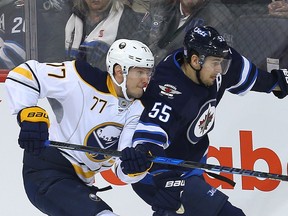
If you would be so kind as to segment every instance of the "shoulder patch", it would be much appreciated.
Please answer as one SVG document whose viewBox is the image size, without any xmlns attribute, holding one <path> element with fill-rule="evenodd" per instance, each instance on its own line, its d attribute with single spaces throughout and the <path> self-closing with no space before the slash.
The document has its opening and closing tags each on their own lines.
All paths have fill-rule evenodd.
<svg viewBox="0 0 288 216">
<path fill-rule="evenodd" d="M 160 90 L 161 88 L 160 94 L 163 95 L 168 96 L 168 98 L 173 99 L 174 97 L 174 95 L 178 95 L 183 93 L 179 91 L 176 90 L 178 89 L 174 86 L 170 84 L 165 84 L 163 85 L 159 85 Z"/>
</svg>

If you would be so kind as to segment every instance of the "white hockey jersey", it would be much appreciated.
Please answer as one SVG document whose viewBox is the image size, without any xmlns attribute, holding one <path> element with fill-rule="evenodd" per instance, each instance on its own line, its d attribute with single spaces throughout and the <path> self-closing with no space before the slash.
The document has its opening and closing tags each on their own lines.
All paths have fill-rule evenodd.
<svg viewBox="0 0 288 216">
<path fill-rule="evenodd" d="M 37 105 L 38 99 L 47 98 L 55 115 L 55 121 L 52 121 L 49 130 L 49 139 L 53 140 L 100 147 L 106 149 L 111 148 L 121 150 L 127 146 L 131 146 L 132 138 L 135 128 L 143 108 L 142 104 L 138 99 L 131 102 L 117 97 L 112 81 L 108 73 L 92 67 L 85 62 L 77 61 L 69 61 L 61 63 L 40 63 L 34 60 L 30 60 L 22 64 L 10 71 L 6 80 L 5 84 L 12 114 L 16 114 L 23 108 Z M 94 183 L 94 177 L 95 173 L 110 169 L 114 163 L 116 158 L 94 155 L 82 152 L 69 150 L 61 150 L 62 154 L 71 162 L 77 174 L 86 184 L 90 185 Z"/>
</svg>

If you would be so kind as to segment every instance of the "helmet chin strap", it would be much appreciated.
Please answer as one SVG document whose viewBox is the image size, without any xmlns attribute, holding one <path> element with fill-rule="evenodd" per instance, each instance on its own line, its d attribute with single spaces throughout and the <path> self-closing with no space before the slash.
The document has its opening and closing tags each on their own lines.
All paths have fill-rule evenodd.
<svg viewBox="0 0 288 216">
<path fill-rule="evenodd" d="M 200 77 L 200 71 L 202 70 L 202 66 L 200 63 L 200 69 L 199 70 L 193 67 L 189 61 L 189 63 L 190 67 L 196 72 L 196 77 L 200 85 L 205 86 L 206 88 L 206 86 L 202 81 Z"/>
<path fill-rule="evenodd" d="M 121 88 L 122 92 L 124 96 L 127 101 L 131 101 L 134 99 L 129 98 L 127 94 L 126 79 L 126 75 L 122 76 L 124 77 L 123 82 L 119 85 Z"/>
<path fill-rule="evenodd" d="M 132 101 L 133 99 L 128 97 L 127 92 L 126 82 L 127 78 L 126 80 L 126 75 L 123 75 L 123 82 L 120 84 L 117 82 L 114 76 L 110 76 L 115 84 L 119 87 L 120 87 L 125 99 L 128 101 Z"/>
</svg>

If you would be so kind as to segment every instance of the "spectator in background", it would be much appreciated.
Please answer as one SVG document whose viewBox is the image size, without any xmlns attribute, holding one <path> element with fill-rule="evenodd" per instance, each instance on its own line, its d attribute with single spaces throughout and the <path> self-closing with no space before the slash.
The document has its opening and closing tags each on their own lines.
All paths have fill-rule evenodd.
<svg viewBox="0 0 288 216">
<path fill-rule="evenodd" d="M 272 69 L 287 68 L 288 52 L 287 39 L 288 35 L 288 21 L 285 15 L 285 4 L 287 9 L 287 4 L 285 1 L 263 0 L 222 0 L 230 10 L 237 17 L 228 28 L 227 32 L 231 38 L 229 45 L 232 46 L 245 56 L 253 61 L 257 66 L 263 70 L 271 71 Z M 288 14 L 288 10 L 287 10 L 286 14 Z M 267 43 L 272 42 L 274 43 Z"/>
<path fill-rule="evenodd" d="M 274 16 L 283 17 L 287 17 L 288 19 L 288 2 L 285 0 L 277 0 L 279 1 L 272 0 L 272 1 L 268 6 L 269 14 Z"/>
<path fill-rule="evenodd" d="M 37 0 L 36 4 L 37 30 L 37 46 L 38 60 L 43 62 L 44 61 L 49 62 L 65 60 L 64 41 L 64 32 L 63 30 L 71 12 L 70 0 Z M 30 49 L 30 47 L 26 47 L 25 42 L 26 42 L 25 33 L 25 19 L 24 0 L 1 0 L 0 3 L 0 69 L 11 69 L 22 63 L 26 60 L 26 49 Z M 52 27 L 54 31 L 51 31 Z"/>
<path fill-rule="evenodd" d="M 129 5 L 134 11 L 142 13 L 145 13 L 149 11 L 150 0 L 122 0 L 123 3 Z"/>
<path fill-rule="evenodd" d="M 135 38 L 149 45 L 155 56 L 155 60 L 156 64 L 169 53 L 173 50 L 182 46 L 182 39 L 188 29 L 198 25 L 209 25 L 215 27 L 223 34 L 225 33 L 226 26 L 233 21 L 233 17 L 228 8 L 219 0 L 176 0 L 159 0 L 155 1 L 151 1 L 150 4 L 149 15 L 141 22 L 139 30 L 134 35 Z"/>
<path fill-rule="evenodd" d="M 37 23 L 38 39 L 37 37 L 38 43 L 38 60 L 42 62 L 60 62 L 65 60 L 65 31 L 64 33 L 65 26 L 71 14 L 72 3 L 71 0 L 40 0 L 42 1 L 36 0 L 37 10 Z"/>
<path fill-rule="evenodd" d="M 127 5 L 118 0 L 101 0 L 96 2 L 91 0 L 75 0 L 74 5 L 72 10 L 73 12 L 66 25 L 65 32 L 65 46 L 67 59 L 80 59 L 85 60 L 94 66 L 96 66 L 104 70 L 105 58 L 107 52 L 110 46 L 115 40 L 124 38 L 129 39 L 139 24 L 143 14 L 134 11 Z"/>
<path fill-rule="evenodd" d="M 13 2 L 15 0 L 1 0 L 0 3 L 0 7 L 4 6 L 9 3 Z"/>
<path fill-rule="evenodd" d="M 25 61 L 25 30 L 24 7 L 24 1 L 6 0 L 2 0 L 0 3 L 0 69 L 11 69 L 21 63 Z"/>
</svg>

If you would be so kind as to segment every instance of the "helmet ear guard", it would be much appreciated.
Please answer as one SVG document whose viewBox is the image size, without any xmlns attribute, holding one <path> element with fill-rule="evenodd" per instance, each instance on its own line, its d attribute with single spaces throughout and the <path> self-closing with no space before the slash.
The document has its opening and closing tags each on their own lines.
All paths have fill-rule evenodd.
<svg viewBox="0 0 288 216">
<path fill-rule="evenodd" d="M 199 58 L 199 64 L 202 66 L 204 64 L 206 56 L 204 55 L 200 55 Z"/>
</svg>

